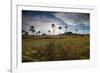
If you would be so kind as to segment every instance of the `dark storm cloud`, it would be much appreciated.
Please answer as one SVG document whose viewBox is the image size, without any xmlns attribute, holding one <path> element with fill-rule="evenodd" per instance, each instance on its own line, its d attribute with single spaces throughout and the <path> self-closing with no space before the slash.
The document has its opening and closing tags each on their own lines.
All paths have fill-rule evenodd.
<svg viewBox="0 0 100 73">
<path fill-rule="evenodd" d="M 57 15 L 55 16 L 61 19 L 70 25 L 71 23 L 71 25 L 75 25 L 76 23 L 76 25 L 82 23 L 84 23 L 89 25 L 90 23 L 89 19 L 90 21 L 90 14 L 88 13 L 75 13 L 67 12 L 65 13 L 58 13 L 54 14 Z"/>
<path fill-rule="evenodd" d="M 90 17 L 89 13 L 78 13 L 64 12 L 54 12 L 40 11 L 31 11 L 23 10 L 22 13 L 22 29 L 30 33 L 30 34 L 33 33 L 29 31 L 30 26 L 33 26 L 31 25 L 35 26 L 36 31 L 38 31 L 38 30 L 42 32 L 43 33 L 49 33 L 46 31 L 51 30 L 51 24 L 55 24 L 57 29 L 59 26 L 66 27 L 64 26 L 69 26 L 69 28 L 71 24 L 72 25 L 70 29 L 69 30 L 70 32 L 72 28 L 74 32 L 74 28 L 76 28 L 76 27 L 72 27 L 78 25 L 79 29 L 83 28 L 82 29 L 84 28 L 82 27 L 86 28 L 83 26 L 87 26 L 85 27 L 89 30 L 89 28 L 86 27 L 88 26 L 90 26 Z M 62 32 L 66 31 L 64 29 L 63 28 Z M 56 32 L 58 35 L 58 30 Z M 79 25 L 82 24 L 84 25 Z"/>
</svg>

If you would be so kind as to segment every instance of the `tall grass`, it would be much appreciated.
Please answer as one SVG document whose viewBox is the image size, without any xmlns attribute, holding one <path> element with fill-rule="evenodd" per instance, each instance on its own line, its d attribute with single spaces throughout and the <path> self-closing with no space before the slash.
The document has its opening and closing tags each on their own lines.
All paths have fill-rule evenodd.
<svg viewBox="0 0 100 73">
<path fill-rule="evenodd" d="M 24 38 L 22 41 L 22 62 L 30 62 L 45 61 L 51 61 L 66 60 L 74 60 L 89 59 L 90 55 L 90 46 L 89 48 L 90 43 L 89 36 L 85 35 L 87 36 L 73 36 L 75 37 L 69 36 L 64 36 L 64 38 L 59 38 L 59 39 L 55 37 L 54 38 L 56 39 L 53 39 L 53 37 L 46 38 L 46 40 L 42 35 L 40 39 L 38 36 L 37 40 L 35 36 L 35 40 L 33 37 L 29 38 Z"/>
</svg>

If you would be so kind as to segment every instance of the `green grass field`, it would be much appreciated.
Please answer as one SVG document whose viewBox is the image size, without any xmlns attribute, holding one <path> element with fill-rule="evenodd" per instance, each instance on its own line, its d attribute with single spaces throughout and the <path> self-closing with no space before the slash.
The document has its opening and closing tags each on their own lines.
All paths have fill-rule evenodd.
<svg viewBox="0 0 100 73">
<path fill-rule="evenodd" d="M 55 36 L 46 35 L 42 36 L 44 35 L 31 36 L 27 35 L 28 36 L 22 36 L 22 62 L 32 62 L 47 61 L 52 61 L 67 60 L 80 60 L 89 59 L 90 57 L 90 39 L 89 35 L 69 35 L 63 36 L 65 35 Z"/>
</svg>

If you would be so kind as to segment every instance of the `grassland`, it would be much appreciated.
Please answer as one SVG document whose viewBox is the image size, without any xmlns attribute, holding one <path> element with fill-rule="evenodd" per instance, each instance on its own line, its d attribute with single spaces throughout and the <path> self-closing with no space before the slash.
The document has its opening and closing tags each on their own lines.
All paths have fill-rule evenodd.
<svg viewBox="0 0 100 73">
<path fill-rule="evenodd" d="M 90 40 L 89 35 L 68 35 L 64 36 L 66 35 L 53 36 L 47 35 L 42 35 L 32 36 L 26 35 L 28 36 L 22 36 L 22 62 L 32 62 L 47 61 L 52 61 L 67 60 L 78 60 L 89 59 L 90 57 Z"/>
</svg>

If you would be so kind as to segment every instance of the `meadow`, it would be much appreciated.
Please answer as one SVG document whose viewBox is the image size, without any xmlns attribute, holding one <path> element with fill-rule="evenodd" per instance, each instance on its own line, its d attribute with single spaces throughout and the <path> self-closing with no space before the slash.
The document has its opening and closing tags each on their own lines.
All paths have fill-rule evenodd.
<svg viewBox="0 0 100 73">
<path fill-rule="evenodd" d="M 34 35 L 36 36 L 28 35 L 27 36 L 23 35 L 22 38 L 22 62 L 33 62 L 48 61 L 54 61 L 69 60 L 85 60 L 90 58 L 90 36 L 88 35 Z"/>
</svg>

